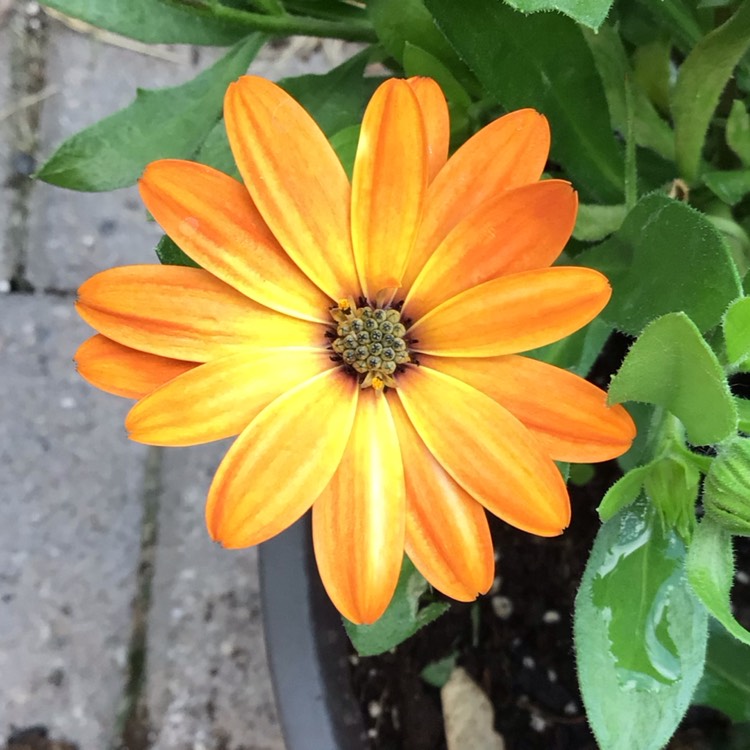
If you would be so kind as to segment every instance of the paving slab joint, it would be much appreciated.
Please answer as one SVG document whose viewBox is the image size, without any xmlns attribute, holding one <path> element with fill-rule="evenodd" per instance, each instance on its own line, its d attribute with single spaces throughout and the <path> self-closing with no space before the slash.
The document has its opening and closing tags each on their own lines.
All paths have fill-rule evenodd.
<svg viewBox="0 0 750 750">
<path fill-rule="evenodd" d="M 156 550 L 158 539 L 158 513 L 163 487 L 163 448 L 151 447 L 147 452 L 144 470 L 142 497 L 143 511 L 136 591 L 133 603 L 131 633 L 128 648 L 125 687 L 115 728 L 112 750 L 147 750 L 150 746 L 150 723 L 145 688 L 147 664 L 147 643 L 148 621 L 151 604 Z"/>
<path fill-rule="evenodd" d="M 7 186 L 11 188 L 10 213 L 3 243 L 3 252 L 9 254 L 10 278 L 10 288 L 2 291 L 34 292 L 25 274 L 28 246 L 29 200 L 33 185 L 32 176 L 35 170 L 39 144 L 39 130 L 46 78 L 45 64 L 47 41 L 46 17 L 38 2 L 32 1 L 17 4 L 10 17 L 11 39 L 10 71 L 11 91 L 17 103 L 4 115 L 8 118 L 11 143 L 10 175 Z"/>
</svg>

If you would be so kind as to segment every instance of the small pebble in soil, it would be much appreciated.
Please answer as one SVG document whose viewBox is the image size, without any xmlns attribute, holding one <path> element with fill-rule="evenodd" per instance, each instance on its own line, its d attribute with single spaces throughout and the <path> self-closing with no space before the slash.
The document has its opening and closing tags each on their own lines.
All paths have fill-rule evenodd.
<svg viewBox="0 0 750 750">
<path fill-rule="evenodd" d="M 502 585 L 502 577 L 498 575 L 494 579 L 489 593 L 492 595 L 496 594 L 500 589 Z"/>
<path fill-rule="evenodd" d="M 543 717 L 536 713 L 532 713 L 530 716 L 530 725 L 533 730 L 537 732 L 541 733 L 545 731 L 547 727 L 547 723 Z"/>
<path fill-rule="evenodd" d="M 535 665 L 535 660 L 530 656 L 524 656 L 522 660 L 523 666 L 528 669 L 534 669 Z"/>
<path fill-rule="evenodd" d="M 750 582 L 750 575 L 743 571 L 738 571 L 735 573 L 735 577 L 738 583 L 746 585 Z"/>
<path fill-rule="evenodd" d="M 378 735 L 378 731 L 376 728 L 372 727 L 367 730 L 367 734 L 368 738 L 373 739 L 375 739 Z"/>
<path fill-rule="evenodd" d="M 547 672 L 547 677 L 549 682 L 552 683 L 556 683 L 558 678 L 558 676 L 555 670 L 549 669 Z"/>
<path fill-rule="evenodd" d="M 566 715 L 570 716 L 574 715 L 578 713 L 578 708 L 575 702 L 571 701 L 564 706 L 563 710 Z"/>
<path fill-rule="evenodd" d="M 513 607 L 512 601 L 507 597 L 498 595 L 492 597 L 491 604 L 495 615 L 502 620 L 507 620 L 512 615 Z"/>
<path fill-rule="evenodd" d="M 380 703 L 373 700 L 368 703 L 368 713 L 371 718 L 376 719 L 381 715 L 382 711 L 382 707 Z"/>
<path fill-rule="evenodd" d="M 546 624 L 554 624 L 560 622 L 561 616 L 559 612 L 554 610 L 548 610 L 543 614 L 542 621 Z"/>
<path fill-rule="evenodd" d="M 359 656 L 355 654 L 351 654 L 349 657 L 349 661 L 352 666 L 356 666 L 358 665 L 360 661 Z"/>
</svg>

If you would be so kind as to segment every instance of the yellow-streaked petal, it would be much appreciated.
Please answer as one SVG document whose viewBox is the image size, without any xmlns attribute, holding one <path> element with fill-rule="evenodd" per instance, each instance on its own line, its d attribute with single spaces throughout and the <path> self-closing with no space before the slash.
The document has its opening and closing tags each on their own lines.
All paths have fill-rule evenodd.
<svg viewBox="0 0 750 750">
<path fill-rule="evenodd" d="M 145 265 L 118 267 L 95 274 L 80 287 L 76 307 L 81 317 L 95 329 L 121 344 L 149 353 L 194 362 L 204 362 L 213 358 L 237 352 L 239 348 L 284 346 L 325 347 L 324 330 L 322 325 L 284 315 L 256 303 L 204 270 L 174 266 Z"/>
<path fill-rule="evenodd" d="M 212 538 L 228 548 L 239 548 L 258 544 L 274 536 L 296 521 L 308 510 L 330 481 L 340 462 L 352 429 L 360 389 L 357 380 L 339 368 L 327 371 L 289 391 L 272 402 L 256 417 L 235 442 L 218 468 L 209 493 L 206 510 L 207 527 Z"/>
<path fill-rule="evenodd" d="M 488 510 L 515 527 L 542 536 L 556 536 L 568 525 L 570 518 L 570 504 L 564 481 L 552 460 L 544 453 L 540 444 L 513 415 L 488 396 L 457 379 L 423 366 L 411 366 L 400 375 L 397 393 L 412 424 L 433 455 L 448 473 L 472 496 Z"/>
<path fill-rule="evenodd" d="M 484 508 L 453 480 L 429 451 L 415 430 L 395 393 L 390 391 L 388 398 L 396 426 L 403 459 L 407 494 L 406 525 L 406 552 L 419 571 L 436 588 L 452 598 L 462 601 L 471 601 L 491 587 L 494 574 L 494 555 L 492 541 Z"/>
<path fill-rule="evenodd" d="M 611 295 L 611 288 L 605 276 L 593 269 L 576 267 L 555 267 L 504 276 L 467 290 L 441 304 L 415 323 L 407 334 L 418 341 L 413 346 L 414 351 L 449 356 L 485 357 L 521 352 L 556 341 L 574 332 L 592 320 L 606 305 Z"/>
<path fill-rule="evenodd" d="M 462 145 L 448 160 L 429 187 L 422 221 L 404 279 L 404 289 L 408 289 L 429 257 L 452 228 L 484 201 L 503 191 L 537 181 L 542 173 L 549 153 L 550 135 L 547 119 L 534 110 L 524 109 L 506 115 L 490 123 Z"/>
<path fill-rule="evenodd" d="M 186 161 L 169 159 L 150 163 L 139 182 L 141 196 L 147 208 L 167 234 L 196 262 L 215 276 L 252 299 L 277 311 L 310 320 L 329 322 L 326 313 L 330 301 L 285 253 L 261 217 L 244 185 L 221 172 L 204 165 Z"/>
<path fill-rule="evenodd" d="M 361 393 L 350 438 L 340 464 L 330 483 L 313 505 L 313 537 L 315 554 L 322 581 L 333 603 L 344 616 L 357 624 L 370 623 L 378 619 L 388 606 L 397 585 L 404 552 L 405 522 L 405 490 L 402 460 L 397 436 L 387 399 L 372 389 L 366 389 Z"/>
<path fill-rule="evenodd" d="M 560 254 L 572 233 L 577 211 L 577 195 L 568 182 L 557 179 L 529 184 L 503 193 L 485 202 L 457 224 L 431 256 L 412 286 L 403 308 L 410 317 L 418 318 L 442 302 L 467 289 L 500 276 L 549 266 Z"/>
<path fill-rule="evenodd" d="M 369 300 L 377 300 L 381 291 L 398 289 L 409 256 L 421 214 L 427 183 L 427 148 L 421 108 L 409 84 L 405 80 L 389 79 L 378 88 L 370 101 L 364 116 L 354 165 L 352 187 L 352 239 L 355 260 L 363 293 Z"/>
<path fill-rule="evenodd" d="M 444 94 L 436 81 L 430 78 L 417 76 L 406 79 L 416 96 L 422 111 L 423 119 L 427 141 L 428 161 L 429 167 L 427 174 L 431 182 L 447 161 L 449 148 L 450 134 L 450 124 L 448 107 Z"/>
<path fill-rule="evenodd" d="M 119 344 L 97 333 L 79 346 L 74 358 L 79 374 L 88 382 L 103 391 L 127 398 L 140 398 L 178 376 L 195 367 L 194 363 L 152 355 Z"/>
<path fill-rule="evenodd" d="M 491 358 L 451 358 L 426 355 L 419 359 L 422 364 L 457 378 L 489 396 L 506 408 L 534 434 L 543 448 L 555 461 L 596 462 L 611 459 L 621 455 L 629 449 L 636 432 L 634 423 L 622 405 L 607 407 L 607 393 L 580 377 L 560 368 L 526 357 L 513 355 Z"/>
<path fill-rule="evenodd" d="M 277 85 L 260 77 L 244 76 L 230 86 L 226 94 L 224 112 L 227 132 L 234 157 L 247 187 L 261 215 L 285 251 L 315 284 L 334 300 L 358 295 L 359 290 L 350 237 L 350 185 L 341 163 L 321 130 L 303 107 Z"/>
<path fill-rule="evenodd" d="M 152 445 L 183 446 L 199 444 L 237 435 L 275 398 L 333 366 L 326 350 L 281 349 L 277 348 L 230 355 L 202 364 L 151 393 L 136 404 L 128 414 L 125 424 L 131 440 Z"/>
</svg>

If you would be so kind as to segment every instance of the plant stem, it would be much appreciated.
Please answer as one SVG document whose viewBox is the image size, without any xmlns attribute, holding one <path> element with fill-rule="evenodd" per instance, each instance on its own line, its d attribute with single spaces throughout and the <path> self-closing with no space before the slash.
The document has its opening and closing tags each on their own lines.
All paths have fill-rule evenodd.
<svg viewBox="0 0 750 750">
<path fill-rule="evenodd" d="M 378 38 L 369 22 L 355 20 L 337 21 L 289 15 L 267 15 L 245 11 L 217 3 L 208 11 L 215 17 L 258 31 L 278 36 L 299 35 L 328 38 L 336 38 L 348 41 L 375 42 Z"/>
</svg>

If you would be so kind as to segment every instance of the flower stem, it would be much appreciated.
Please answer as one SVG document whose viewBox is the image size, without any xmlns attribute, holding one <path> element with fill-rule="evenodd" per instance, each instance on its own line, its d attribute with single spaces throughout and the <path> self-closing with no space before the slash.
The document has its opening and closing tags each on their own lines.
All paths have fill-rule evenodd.
<svg viewBox="0 0 750 750">
<path fill-rule="evenodd" d="M 185 2 L 185 0 L 166 0 L 172 5 L 191 5 L 195 12 L 200 12 L 252 30 L 278 36 L 299 35 L 328 38 L 336 38 L 348 41 L 375 42 L 377 37 L 369 21 L 356 19 L 336 20 L 313 18 L 308 16 L 282 15 L 270 15 L 242 10 L 216 2 L 200 5 Z"/>
</svg>

